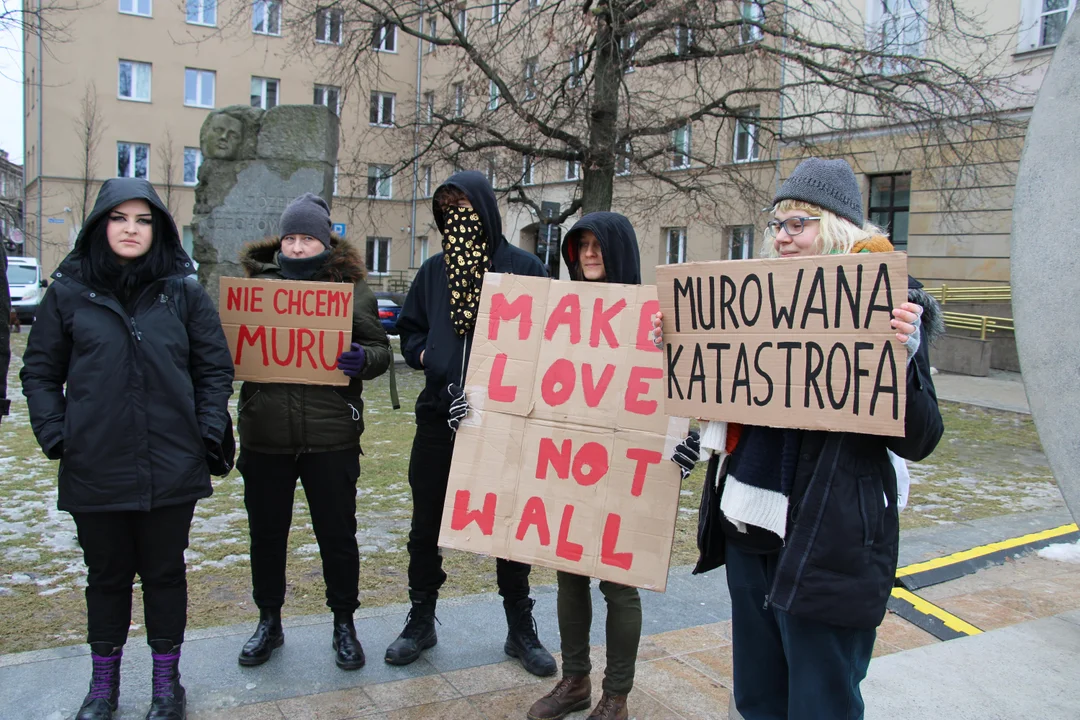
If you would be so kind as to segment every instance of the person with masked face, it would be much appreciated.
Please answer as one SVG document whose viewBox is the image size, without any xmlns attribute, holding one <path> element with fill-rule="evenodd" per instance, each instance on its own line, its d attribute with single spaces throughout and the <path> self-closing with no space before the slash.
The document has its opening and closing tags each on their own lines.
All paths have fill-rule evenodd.
<svg viewBox="0 0 1080 720">
<path fill-rule="evenodd" d="M 445 579 L 438 542 L 457 424 L 468 410 L 462 387 L 472 341 L 484 275 L 487 271 L 544 277 L 545 269 L 538 257 L 512 246 L 503 236 L 495 192 L 481 172 L 468 171 L 455 174 L 433 194 L 433 213 L 442 236 L 443 251 L 425 261 L 412 283 L 397 324 L 406 363 L 425 372 L 425 385 L 415 404 L 417 428 L 408 471 L 413 500 L 412 524 L 407 548 L 410 556 L 408 572 L 411 607 L 403 631 L 386 650 L 386 663 L 405 666 L 419 658 L 422 651 L 436 645 L 435 611 L 438 592 Z M 529 593 L 529 565 L 497 558 L 496 565 L 498 588 L 503 600 L 508 629 L 504 650 L 533 674 L 547 676 L 557 671 L 555 661 L 539 640 Z"/>
</svg>

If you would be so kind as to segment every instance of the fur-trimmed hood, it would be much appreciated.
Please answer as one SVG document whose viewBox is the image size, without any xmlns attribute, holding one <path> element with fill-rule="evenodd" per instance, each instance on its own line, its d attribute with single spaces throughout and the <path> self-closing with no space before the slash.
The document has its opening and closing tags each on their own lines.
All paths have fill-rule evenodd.
<svg viewBox="0 0 1080 720">
<path fill-rule="evenodd" d="M 331 237 L 330 255 L 326 263 L 311 279 L 315 281 L 341 282 L 354 283 L 365 278 L 367 273 L 364 261 L 358 249 L 335 233 Z M 281 237 L 274 237 L 251 243 L 245 246 L 240 256 L 240 263 L 248 277 L 257 277 L 269 274 L 280 276 L 281 272 L 277 260 L 277 255 L 281 249 Z"/>
</svg>

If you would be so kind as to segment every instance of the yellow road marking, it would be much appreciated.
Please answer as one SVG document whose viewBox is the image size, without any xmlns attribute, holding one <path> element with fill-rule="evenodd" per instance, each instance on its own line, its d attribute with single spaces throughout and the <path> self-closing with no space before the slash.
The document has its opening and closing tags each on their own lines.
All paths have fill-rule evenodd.
<svg viewBox="0 0 1080 720">
<path fill-rule="evenodd" d="M 932 560 L 906 566 L 897 570 L 896 576 L 901 577 L 939 568 L 1030 543 L 1048 539 L 1078 531 L 1078 526 L 1075 522 L 1052 529 L 1029 534 L 1003 541 L 980 546 Z"/>
<path fill-rule="evenodd" d="M 936 605 L 925 600 L 904 588 L 894 587 L 892 591 L 892 596 L 910 603 L 916 610 L 926 615 L 938 618 L 948 627 L 954 631 L 968 635 L 982 634 L 983 631 L 973 625 L 950 613 Z"/>
</svg>

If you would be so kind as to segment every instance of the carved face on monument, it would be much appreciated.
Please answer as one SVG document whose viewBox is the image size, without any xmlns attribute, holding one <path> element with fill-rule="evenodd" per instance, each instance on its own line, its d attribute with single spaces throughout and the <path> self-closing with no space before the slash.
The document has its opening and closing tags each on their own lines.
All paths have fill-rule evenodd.
<svg viewBox="0 0 1080 720">
<path fill-rule="evenodd" d="M 208 157 L 225 160 L 234 159 L 239 151 L 243 136 L 243 126 L 241 121 L 226 114 L 220 113 L 211 118 L 208 125 L 205 141 L 204 151 Z"/>
</svg>

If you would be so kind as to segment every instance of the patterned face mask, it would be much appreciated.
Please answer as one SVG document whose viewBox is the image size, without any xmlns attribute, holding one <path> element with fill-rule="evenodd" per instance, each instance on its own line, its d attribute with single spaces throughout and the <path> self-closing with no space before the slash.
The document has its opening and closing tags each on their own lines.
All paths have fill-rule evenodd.
<svg viewBox="0 0 1080 720">
<path fill-rule="evenodd" d="M 460 335 L 465 335 L 474 328 L 484 274 L 489 262 L 486 238 L 478 212 L 470 208 L 452 207 L 445 211 L 443 245 L 445 265 L 449 283 L 451 318 L 456 332 Z"/>
</svg>

